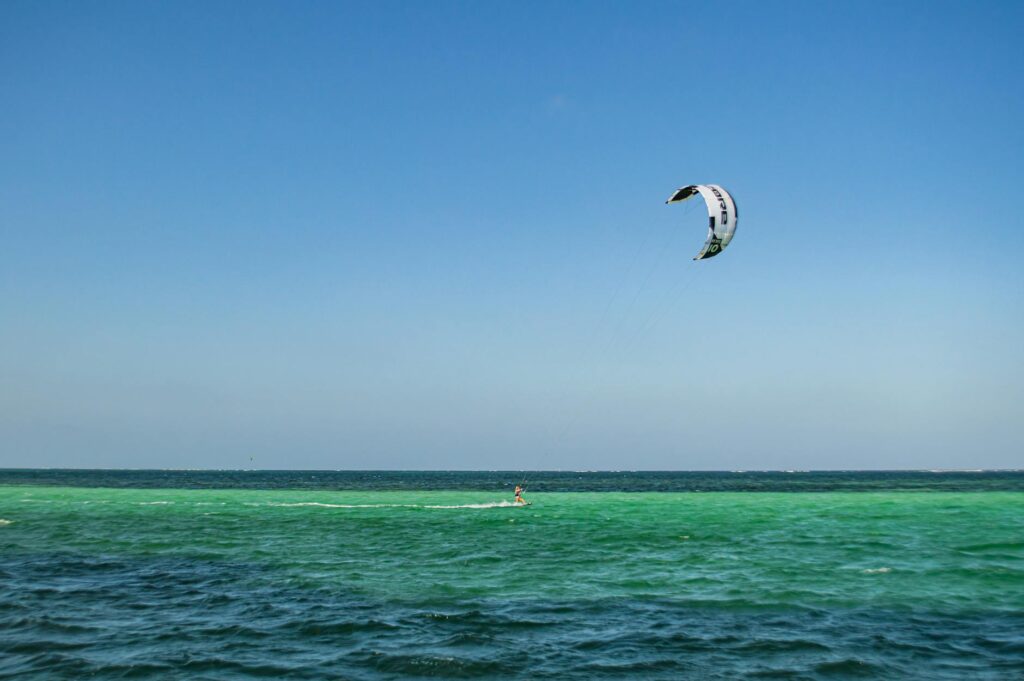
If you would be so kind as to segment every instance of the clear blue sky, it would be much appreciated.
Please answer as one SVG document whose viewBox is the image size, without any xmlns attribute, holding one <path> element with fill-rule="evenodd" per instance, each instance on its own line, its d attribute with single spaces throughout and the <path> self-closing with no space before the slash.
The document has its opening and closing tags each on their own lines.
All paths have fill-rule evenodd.
<svg viewBox="0 0 1024 681">
<path fill-rule="evenodd" d="M 0 466 L 348 468 L 762 469 L 1024 467 L 1024 170 L 1024 3 L 252 2 L 7 2 L 0 13 Z M 718 182 L 735 194 L 741 213 L 736 239 L 720 258 L 694 263 L 707 226 L 704 214 L 662 203 L 676 186 Z"/>
</svg>

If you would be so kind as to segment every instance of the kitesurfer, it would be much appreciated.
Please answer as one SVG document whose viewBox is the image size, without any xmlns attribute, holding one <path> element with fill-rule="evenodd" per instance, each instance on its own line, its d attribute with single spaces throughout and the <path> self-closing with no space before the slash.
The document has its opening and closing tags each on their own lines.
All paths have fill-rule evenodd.
<svg viewBox="0 0 1024 681">
<path fill-rule="evenodd" d="M 523 488 L 517 484 L 514 491 L 515 499 L 515 504 L 524 504 L 526 503 L 522 496 Z"/>
</svg>

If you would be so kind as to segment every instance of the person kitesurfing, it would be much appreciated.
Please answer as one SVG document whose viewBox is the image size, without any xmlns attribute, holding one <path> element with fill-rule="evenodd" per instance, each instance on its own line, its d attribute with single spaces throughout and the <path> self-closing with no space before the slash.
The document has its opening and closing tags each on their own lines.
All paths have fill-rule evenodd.
<svg viewBox="0 0 1024 681">
<path fill-rule="evenodd" d="M 515 499 L 515 504 L 526 504 L 527 502 L 523 499 L 522 494 L 524 489 L 521 485 L 517 484 L 514 491 Z"/>
</svg>

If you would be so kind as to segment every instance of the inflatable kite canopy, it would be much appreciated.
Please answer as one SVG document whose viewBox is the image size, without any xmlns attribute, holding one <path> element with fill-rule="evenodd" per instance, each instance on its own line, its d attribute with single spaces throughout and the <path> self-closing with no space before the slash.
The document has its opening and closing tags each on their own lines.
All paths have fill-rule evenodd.
<svg viewBox="0 0 1024 681">
<path fill-rule="evenodd" d="M 665 202 L 669 204 L 683 202 L 698 194 L 703 198 L 708 208 L 709 220 L 709 231 L 705 244 L 694 260 L 710 258 L 722 252 L 732 239 L 736 229 L 738 217 L 738 209 L 731 195 L 723 188 L 717 185 L 690 185 L 679 189 Z"/>
</svg>

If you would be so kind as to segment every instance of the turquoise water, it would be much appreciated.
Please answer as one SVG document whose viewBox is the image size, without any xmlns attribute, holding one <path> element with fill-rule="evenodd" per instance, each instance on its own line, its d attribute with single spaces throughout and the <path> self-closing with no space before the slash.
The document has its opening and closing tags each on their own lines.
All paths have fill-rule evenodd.
<svg viewBox="0 0 1024 681">
<path fill-rule="evenodd" d="M 528 492 L 532 507 L 511 507 L 505 490 L 359 489 L 333 490 L 65 487 L 9 484 L 0 488 L 0 677 L 47 678 L 389 678 L 441 677 L 630 678 L 1021 678 L 1024 673 L 1024 495 L 1014 491 L 716 492 Z"/>
</svg>

